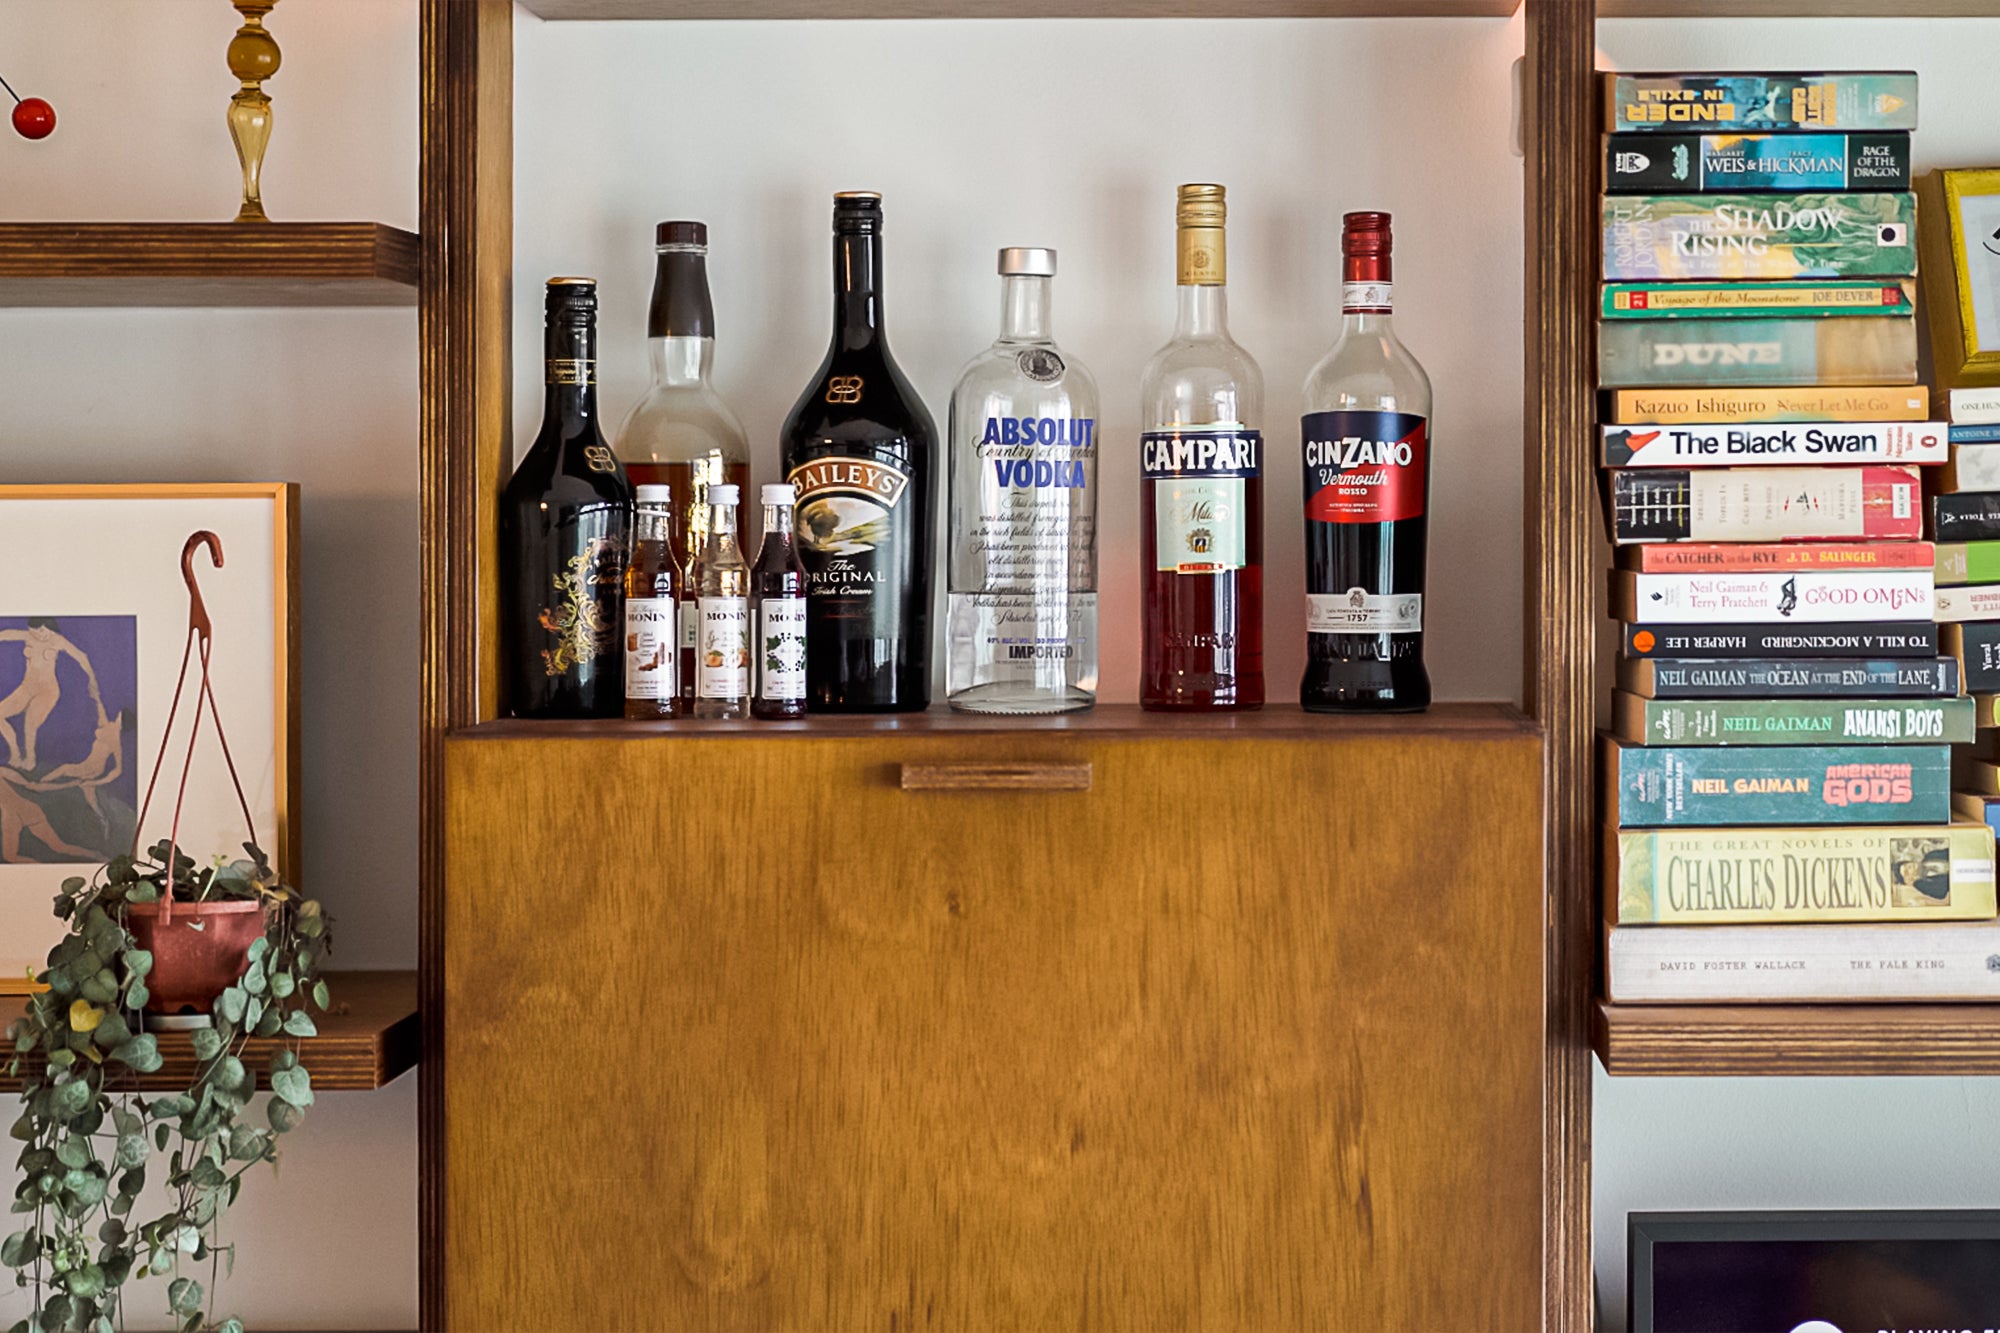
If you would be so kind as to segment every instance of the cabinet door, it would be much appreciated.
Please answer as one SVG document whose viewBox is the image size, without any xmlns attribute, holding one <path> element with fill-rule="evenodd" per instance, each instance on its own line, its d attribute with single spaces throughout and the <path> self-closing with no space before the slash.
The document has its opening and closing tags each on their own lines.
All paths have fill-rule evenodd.
<svg viewBox="0 0 2000 1333">
<path fill-rule="evenodd" d="M 1341 731 L 1272 738 L 1173 732 L 665 736 L 615 741 L 510 737 L 451 742 L 447 928 L 448 1244 L 452 1322 L 462 1329 L 1514 1329 L 1536 1324 L 1540 1289 L 1541 846 L 1539 742 L 1522 727 L 1465 733 Z"/>
</svg>

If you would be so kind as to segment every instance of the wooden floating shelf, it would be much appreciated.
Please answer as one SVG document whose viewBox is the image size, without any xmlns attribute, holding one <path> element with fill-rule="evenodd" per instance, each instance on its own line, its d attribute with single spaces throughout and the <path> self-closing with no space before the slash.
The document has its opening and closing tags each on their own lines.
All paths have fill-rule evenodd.
<svg viewBox="0 0 2000 1333">
<path fill-rule="evenodd" d="M 325 1014 L 310 1009 L 320 1035 L 297 1042 L 316 1091 L 366 1091 L 382 1087 L 418 1063 L 421 1046 L 417 1007 L 417 977 L 413 971 L 392 972 L 332 972 L 325 974 L 335 1007 Z M 116 1085 L 122 1089 L 145 1091 L 186 1090 L 198 1070 L 188 1032 L 156 1034 L 164 1066 L 151 1074 L 130 1076 Z M 258 1074 L 261 1088 L 271 1053 L 282 1043 L 274 1039 L 252 1039 L 246 1046 L 245 1064 Z"/>
<path fill-rule="evenodd" d="M 1964 1076 L 2000 1074 L 2000 1004 L 1904 1004 L 1894 1003 L 1704 1006 L 1624 1005 L 1599 1001 L 1593 1015 L 1593 1046 L 1607 1073 L 1616 1076 L 1870 1076 L 1903 1075 Z"/>
<path fill-rule="evenodd" d="M 795 19 L 1212 18 L 1290 17 L 1509 17 L 1519 9 L 1522 0 L 520 0 L 526 10 L 546 20 Z"/>
<path fill-rule="evenodd" d="M 453 733 L 465 739 L 630 740 L 678 737 L 709 739 L 728 737 L 865 737 L 1042 736 L 1090 740 L 1172 735 L 1185 738 L 1246 739 L 1365 739 L 1419 735 L 1478 739 L 1537 733 L 1539 728 L 1510 703 L 1440 703 L 1426 713 L 1395 715 L 1327 715 L 1306 713 L 1296 705 L 1271 705 L 1255 712 L 1190 714 L 1148 712 L 1133 704 L 1105 704 L 1081 713 L 1016 717 L 959 713 L 937 706 L 924 713 L 875 715 L 822 715 L 795 722 L 751 720 L 735 721 L 688 719 L 653 721 L 591 720 L 565 721 L 495 720 Z"/>
<path fill-rule="evenodd" d="M 304 307 L 415 306 L 420 269 L 420 242 L 416 234 L 373 222 L 225 223 L 0 223 L 0 307 Z"/>
<path fill-rule="evenodd" d="M 1664 18 L 1879 17 L 1893 18 L 1940 17 L 2000 17 L 2000 0 L 1598 0 L 1597 14 L 1601 18 Z"/>
</svg>

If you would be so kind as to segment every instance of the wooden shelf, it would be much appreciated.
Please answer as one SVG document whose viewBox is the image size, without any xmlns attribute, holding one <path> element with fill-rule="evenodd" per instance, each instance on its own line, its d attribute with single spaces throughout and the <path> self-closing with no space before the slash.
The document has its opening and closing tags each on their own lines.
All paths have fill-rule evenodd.
<svg viewBox="0 0 2000 1333">
<path fill-rule="evenodd" d="M 335 1006 L 325 1015 L 312 1010 L 320 1035 L 299 1042 L 316 1091 L 365 1091 L 382 1087 L 418 1063 L 420 1052 L 416 973 L 402 972 L 334 972 L 325 974 Z M 158 1045 L 164 1060 L 162 1069 L 118 1085 L 142 1091 L 184 1090 L 193 1080 L 197 1066 L 188 1032 L 158 1033 Z M 260 1087 L 271 1052 L 280 1044 L 275 1040 L 251 1040 L 246 1047 L 245 1064 L 259 1074 Z"/>
<path fill-rule="evenodd" d="M 1913 1075 L 1956 1076 L 2000 1074 L 2000 1004 L 1848 1004 L 1696 1006 L 1622 1005 L 1600 1000 L 1593 1016 L 1593 1046 L 1606 1071 L 1613 1076 L 1858 1076 Z"/>
<path fill-rule="evenodd" d="M 2000 17 L 2000 0 L 1598 0 L 1599 18 L 1673 17 L 1678 18 L 1860 17 L 1914 18 L 1919 17 Z"/>
<path fill-rule="evenodd" d="M 651 722 L 612 720 L 546 721 L 496 720 L 452 733 L 463 739 L 633 740 L 663 737 L 765 737 L 1023 735 L 1101 739 L 1165 736 L 1295 740 L 1420 735 L 1474 738 L 1535 734 L 1539 729 L 1510 703 L 1440 703 L 1426 713 L 1398 715 L 1310 715 L 1294 705 L 1275 705 L 1242 714 L 1181 714 L 1148 712 L 1132 704 L 1105 704 L 1084 712 L 1051 716 L 1011 717 L 957 713 L 938 706 L 922 714 L 819 716 L 796 722 L 679 719 Z"/>
<path fill-rule="evenodd" d="M 420 244 L 417 235 L 378 223 L 0 223 L 0 307 L 286 307 L 415 306 L 420 267 Z"/>
<path fill-rule="evenodd" d="M 546 20 L 765 19 L 1071 18 L 1428 17 L 1508 17 L 1519 9 L 1521 0 L 520 0 L 526 10 Z"/>
</svg>

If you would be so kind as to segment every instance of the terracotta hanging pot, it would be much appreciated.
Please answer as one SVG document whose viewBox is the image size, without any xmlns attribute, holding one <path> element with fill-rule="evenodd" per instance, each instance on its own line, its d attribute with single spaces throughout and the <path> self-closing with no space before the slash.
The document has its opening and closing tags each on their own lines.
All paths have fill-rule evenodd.
<svg viewBox="0 0 2000 1333">
<path fill-rule="evenodd" d="M 263 902 L 235 900 L 211 902 L 173 902 L 170 913 L 163 913 L 160 902 L 127 906 L 127 924 L 138 948 L 151 952 L 154 964 L 145 981 L 150 995 L 145 1009 L 156 1014 L 209 1013 L 216 998 L 247 971 L 249 946 L 267 930 Z"/>
</svg>

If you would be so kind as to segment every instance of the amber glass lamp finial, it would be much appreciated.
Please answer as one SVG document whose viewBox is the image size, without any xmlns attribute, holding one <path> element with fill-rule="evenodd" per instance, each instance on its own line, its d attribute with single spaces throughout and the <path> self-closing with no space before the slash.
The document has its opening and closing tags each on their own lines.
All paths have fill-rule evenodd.
<svg viewBox="0 0 2000 1333">
<path fill-rule="evenodd" d="M 260 184 L 261 169 L 272 126 L 271 100 L 262 90 L 262 83 L 278 71 L 281 59 L 278 44 L 261 24 L 279 0 L 229 0 L 245 20 L 228 45 L 227 57 L 230 70 L 242 85 L 232 97 L 227 119 L 243 173 L 243 199 L 236 222 L 269 220 L 261 203 Z"/>
</svg>

